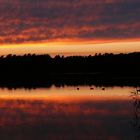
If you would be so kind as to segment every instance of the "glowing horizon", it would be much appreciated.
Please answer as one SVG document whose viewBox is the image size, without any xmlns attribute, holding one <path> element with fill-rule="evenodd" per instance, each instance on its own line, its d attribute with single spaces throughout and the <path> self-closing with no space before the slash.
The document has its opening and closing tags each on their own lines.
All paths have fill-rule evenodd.
<svg viewBox="0 0 140 140">
<path fill-rule="evenodd" d="M 5 44 L 1 45 L 0 50 L 0 55 L 14 54 L 21 55 L 29 53 L 34 54 L 49 54 L 53 56 L 56 55 L 66 55 L 64 56 L 71 55 L 93 55 L 96 53 L 125 53 L 136 52 L 140 52 L 140 41 L 138 40 L 134 40 L 130 41 L 126 40 L 122 41 L 104 41 L 100 43 L 99 42 L 89 41 L 74 42 L 70 41 L 63 41 L 49 42 L 31 43 L 15 44 L 7 45 L 9 44 L 3 45 Z"/>
</svg>

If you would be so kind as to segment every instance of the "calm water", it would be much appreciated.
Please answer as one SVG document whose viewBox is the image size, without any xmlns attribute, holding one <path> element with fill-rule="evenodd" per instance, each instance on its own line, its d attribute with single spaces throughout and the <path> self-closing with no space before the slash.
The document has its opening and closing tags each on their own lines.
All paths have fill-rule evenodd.
<svg viewBox="0 0 140 140">
<path fill-rule="evenodd" d="M 140 102 L 139 95 L 133 95 L 132 91 L 135 91 L 135 88 L 131 87 L 107 87 L 103 88 L 99 87 L 94 87 L 94 85 L 92 90 L 87 86 L 80 86 L 78 91 L 77 87 L 65 87 L 57 88 L 52 86 L 51 88 L 47 89 L 38 89 L 30 90 L 20 89 L 12 90 L 4 89 L 0 89 L 0 139 L 5 140 L 58 140 L 85 140 L 83 139 L 90 140 L 139 140 L 140 138 L 139 132 L 140 122 Z"/>
</svg>

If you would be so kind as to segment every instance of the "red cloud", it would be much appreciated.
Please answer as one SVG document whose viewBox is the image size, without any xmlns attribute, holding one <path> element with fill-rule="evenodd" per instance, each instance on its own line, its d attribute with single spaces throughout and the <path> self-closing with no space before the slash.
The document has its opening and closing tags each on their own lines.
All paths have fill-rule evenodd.
<svg viewBox="0 0 140 140">
<path fill-rule="evenodd" d="M 39 41 L 51 39 L 65 39 L 63 38 L 71 39 L 75 38 L 84 39 L 101 39 L 105 38 L 109 39 L 122 38 L 120 39 L 132 38 L 136 38 L 140 37 L 140 15 L 139 17 L 140 9 L 139 0 L 129 0 L 126 2 L 123 0 L 101 0 L 97 1 L 93 0 L 94 1 L 88 0 L 72 0 L 74 1 L 66 0 L 60 0 L 62 1 L 54 0 L 30 0 L 26 1 L 18 0 L 20 1 L 14 0 L 0 0 L 0 43 L 21 43 L 31 41 Z"/>
</svg>

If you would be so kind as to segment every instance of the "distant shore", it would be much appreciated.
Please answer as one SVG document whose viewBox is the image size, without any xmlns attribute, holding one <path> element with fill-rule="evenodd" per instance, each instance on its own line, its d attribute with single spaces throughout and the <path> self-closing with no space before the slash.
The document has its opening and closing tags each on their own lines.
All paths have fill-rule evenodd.
<svg viewBox="0 0 140 140">
<path fill-rule="evenodd" d="M 100 86 L 104 85 L 109 86 L 113 86 L 117 85 L 122 86 L 140 86 L 140 53 L 118 54 L 109 54 L 97 54 L 93 56 L 69 56 L 71 57 L 56 56 L 53 58 L 48 55 L 36 55 L 26 54 L 22 56 L 10 55 L 0 57 L 0 87 L 49 87 L 52 85 L 60 86 L 69 85 L 77 86 L 78 85 L 95 85 Z"/>
</svg>

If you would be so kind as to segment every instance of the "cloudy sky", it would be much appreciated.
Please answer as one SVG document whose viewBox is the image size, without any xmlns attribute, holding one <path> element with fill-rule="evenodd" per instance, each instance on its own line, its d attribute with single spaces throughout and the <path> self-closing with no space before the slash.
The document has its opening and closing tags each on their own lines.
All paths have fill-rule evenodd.
<svg viewBox="0 0 140 140">
<path fill-rule="evenodd" d="M 51 41 L 62 40 L 60 41 L 67 40 L 83 40 L 81 41 L 88 40 L 92 41 L 103 40 L 125 40 L 140 39 L 140 0 L 0 0 L 0 44 L 10 44 L 34 42 L 34 43 L 44 41 L 46 42 Z"/>
</svg>

